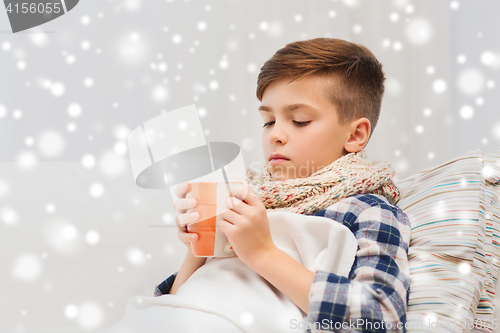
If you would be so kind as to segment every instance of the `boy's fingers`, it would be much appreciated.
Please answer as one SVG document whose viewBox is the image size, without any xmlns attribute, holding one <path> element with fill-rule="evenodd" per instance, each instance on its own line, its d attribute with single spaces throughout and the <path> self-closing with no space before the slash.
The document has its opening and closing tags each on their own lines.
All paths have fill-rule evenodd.
<svg viewBox="0 0 500 333">
<path fill-rule="evenodd" d="M 179 216 L 176 216 L 176 217 L 175 221 L 179 231 L 183 231 L 186 232 L 187 230 L 187 228 L 186 227 L 181 225 L 179 218 Z"/>
<path fill-rule="evenodd" d="M 191 185 L 188 183 L 182 183 L 177 186 L 174 192 L 178 198 L 185 198 L 187 193 L 190 191 Z"/>
<path fill-rule="evenodd" d="M 195 222 L 198 221 L 198 220 L 200 216 L 198 212 L 194 210 L 190 210 L 184 214 L 182 214 L 178 215 L 179 221 L 181 227 L 185 227 L 187 225 Z"/>
<path fill-rule="evenodd" d="M 184 193 L 186 192 L 186 185 L 187 184 L 183 183 L 177 186 L 174 192 L 178 198 L 182 198 Z"/>
<path fill-rule="evenodd" d="M 233 197 L 236 197 L 243 201 L 247 201 L 248 198 L 250 193 L 250 189 L 249 186 L 245 185 L 238 185 L 240 186 L 235 186 L 232 190 L 231 188 L 231 193 Z"/>
<path fill-rule="evenodd" d="M 184 243 L 189 243 L 198 240 L 198 234 L 190 232 L 184 232 L 180 230 L 178 232 L 178 238 Z"/>
<path fill-rule="evenodd" d="M 254 206 L 260 203 L 262 203 L 252 190 L 249 185 L 242 185 L 240 186 L 235 187 L 234 191 L 232 191 L 233 197 L 239 197 L 241 201 L 242 200 L 244 201 L 251 206 Z"/>
<path fill-rule="evenodd" d="M 177 212 L 182 214 L 186 210 L 194 208 L 197 206 L 197 200 L 194 198 L 186 199 L 188 198 L 181 198 L 183 199 L 178 199 L 174 201 L 174 207 Z"/>
<path fill-rule="evenodd" d="M 178 215 L 179 224 L 180 228 L 185 228 L 187 224 L 187 222 L 190 222 L 185 220 L 187 219 L 186 214 L 180 214 L 182 215 Z"/>
</svg>

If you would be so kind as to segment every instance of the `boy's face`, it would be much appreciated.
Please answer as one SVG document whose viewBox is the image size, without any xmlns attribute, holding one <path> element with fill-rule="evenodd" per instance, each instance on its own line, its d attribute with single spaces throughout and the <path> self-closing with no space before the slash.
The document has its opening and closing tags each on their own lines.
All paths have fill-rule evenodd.
<svg viewBox="0 0 500 333">
<path fill-rule="evenodd" d="M 265 90 L 259 110 L 264 124 L 262 140 L 264 156 L 267 166 L 273 177 L 273 181 L 307 177 L 316 171 L 326 166 L 347 153 L 344 146 L 350 136 L 349 124 L 339 125 L 336 106 L 326 97 L 323 89 L 324 79 L 316 76 L 306 76 L 289 84 L 290 79 L 281 79 L 270 84 Z M 272 154 L 282 154 L 286 159 L 271 159 Z M 298 104 L 303 104 L 303 106 L 293 106 Z"/>
</svg>

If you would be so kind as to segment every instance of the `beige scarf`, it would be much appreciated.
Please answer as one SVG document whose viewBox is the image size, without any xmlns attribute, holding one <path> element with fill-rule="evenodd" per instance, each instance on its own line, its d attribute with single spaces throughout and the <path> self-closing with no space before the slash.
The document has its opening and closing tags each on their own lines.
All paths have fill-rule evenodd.
<svg viewBox="0 0 500 333">
<path fill-rule="evenodd" d="M 343 199 L 357 194 L 368 193 L 380 194 L 386 197 L 392 202 L 396 202 L 400 194 L 399 190 L 393 182 L 394 170 L 388 162 L 374 162 L 367 160 L 365 150 L 354 153 L 349 153 L 313 173 L 308 178 L 300 178 L 274 181 L 266 165 L 260 174 L 248 168 L 246 173 L 249 184 L 255 194 L 261 199 L 267 210 L 280 211 L 288 211 L 301 214 L 313 214 Z"/>
</svg>

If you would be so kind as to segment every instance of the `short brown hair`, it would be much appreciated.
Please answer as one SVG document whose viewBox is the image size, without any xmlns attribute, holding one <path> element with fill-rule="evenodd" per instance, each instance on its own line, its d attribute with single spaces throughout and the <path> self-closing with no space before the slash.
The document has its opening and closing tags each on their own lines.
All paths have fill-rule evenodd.
<svg viewBox="0 0 500 333">
<path fill-rule="evenodd" d="M 290 43 L 275 53 L 262 67 L 258 77 L 256 95 L 261 102 L 265 90 L 272 82 L 286 77 L 293 81 L 307 75 L 313 75 L 329 78 L 329 84 L 325 84 L 325 93 L 338 108 L 340 124 L 344 124 L 354 119 L 365 117 L 371 122 L 370 138 L 377 123 L 379 117 L 384 89 L 385 78 L 381 63 L 377 60 L 373 53 L 364 46 L 339 39 L 327 38 L 318 38 L 309 40 Z"/>
</svg>

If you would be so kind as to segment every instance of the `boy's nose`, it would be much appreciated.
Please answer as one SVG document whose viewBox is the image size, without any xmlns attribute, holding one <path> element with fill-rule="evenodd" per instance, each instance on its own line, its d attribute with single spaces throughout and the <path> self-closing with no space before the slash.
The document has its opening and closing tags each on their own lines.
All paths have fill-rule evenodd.
<svg viewBox="0 0 500 333">
<path fill-rule="evenodd" d="M 279 143 L 285 144 L 287 141 L 286 134 L 282 126 L 278 125 L 275 123 L 272 130 L 270 134 L 270 141 L 273 145 L 276 142 L 281 142 Z"/>
</svg>

